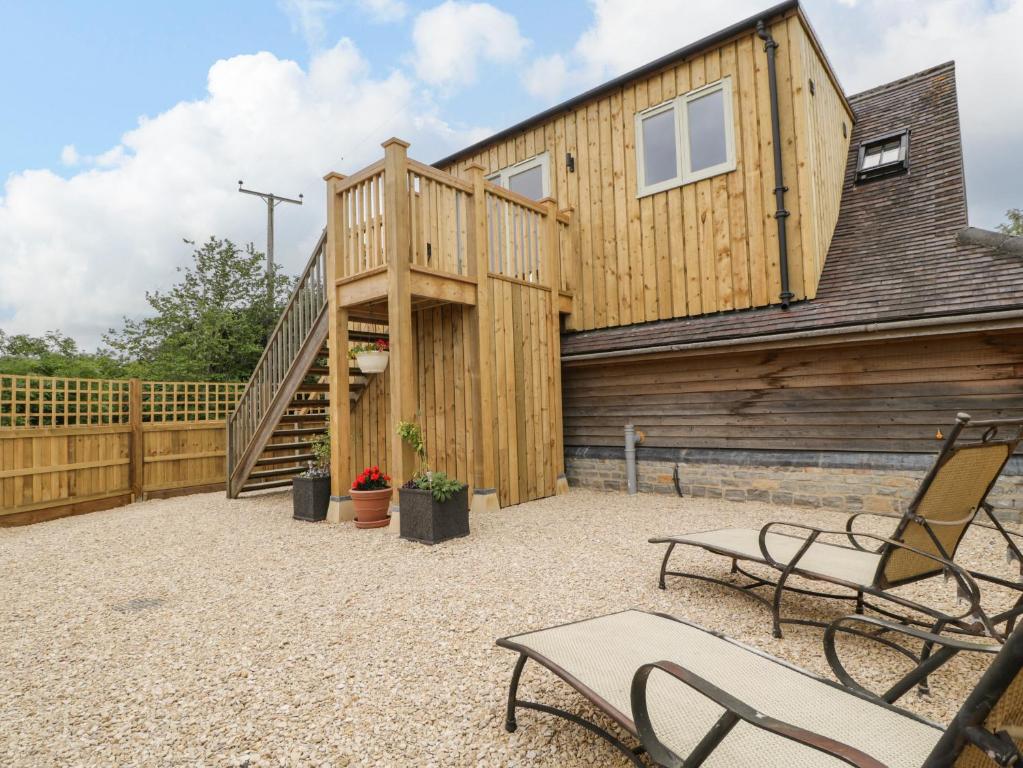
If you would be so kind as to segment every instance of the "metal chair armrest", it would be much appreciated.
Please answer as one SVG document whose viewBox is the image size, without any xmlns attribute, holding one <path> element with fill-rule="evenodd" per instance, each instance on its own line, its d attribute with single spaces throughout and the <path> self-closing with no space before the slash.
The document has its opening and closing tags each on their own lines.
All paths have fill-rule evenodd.
<svg viewBox="0 0 1023 768">
<path fill-rule="evenodd" d="M 870 552 L 876 554 L 880 552 L 884 545 L 879 545 L 877 549 L 869 549 L 860 545 L 856 538 L 857 533 L 853 531 L 854 523 L 860 517 L 867 516 L 891 519 L 896 521 L 901 520 L 901 516 L 887 513 L 871 512 L 858 512 L 853 514 L 847 519 L 845 528 L 847 533 L 847 537 L 852 545 L 858 550 Z"/>
<path fill-rule="evenodd" d="M 634 675 L 631 688 L 631 700 L 633 716 L 642 744 L 654 761 L 665 768 L 683 768 L 688 765 L 701 765 L 740 720 L 760 729 L 802 744 L 858 768 L 885 768 L 882 763 L 851 746 L 822 735 L 776 719 L 762 713 L 690 671 L 670 661 L 659 661 L 641 666 Z M 686 758 L 680 758 L 664 745 L 656 735 L 647 706 L 646 691 L 649 678 L 655 668 L 680 681 L 723 708 L 725 712 L 715 723 Z M 751 763 L 757 756 L 750 755 Z"/>
<path fill-rule="evenodd" d="M 966 641 L 954 636 L 936 634 L 914 626 L 904 624 L 873 616 L 857 614 L 842 617 L 832 622 L 826 627 L 823 640 L 825 656 L 836 678 L 845 686 L 860 693 L 892 703 L 921 682 L 931 673 L 961 651 L 995 654 L 1001 649 L 999 645 L 988 645 Z M 877 642 L 913 660 L 917 665 L 882 694 L 878 694 L 859 684 L 846 670 L 839 657 L 835 640 L 840 632 Z M 940 646 L 939 650 L 928 654 L 926 658 L 922 659 L 885 635 L 889 633 L 895 633 L 913 638 L 931 646 Z M 845 625 L 858 623 L 870 626 L 881 631 L 872 633 Z"/>
</svg>

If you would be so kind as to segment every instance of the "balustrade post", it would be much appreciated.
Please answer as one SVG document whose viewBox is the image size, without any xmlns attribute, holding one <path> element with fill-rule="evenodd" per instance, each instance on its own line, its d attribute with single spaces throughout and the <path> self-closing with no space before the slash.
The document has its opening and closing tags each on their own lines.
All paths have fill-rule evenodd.
<svg viewBox="0 0 1023 768">
<path fill-rule="evenodd" d="M 391 458 L 389 471 L 393 481 L 390 532 L 400 532 L 399 487 L 410 478 L 416 466 L 416 458 L 412 449 L 395 434 L 398 422 L 416 420 L 416 388 L 413 352 L 410 261 L 411 257 L 411 234 L 409 211 L 407 142 L 392 138 L 382 144 L 385 151 L 384 192 L 384 255 L 387 266 L 388 286 L 387 294 L 388 306 L 389 362 L 390 432 Z"/>
<path fill-rule="evenodd" d="M 553 419 L 551 448 L 556 475 L 555 494 L 567 493 L 568 487 L 565 473 L 560 342 L 561 323 L 560 318 L 561 262 L 557 201 L 549 197 L 540 201 L 545 209 L 544 221 L 543 254 L 545 262 L 541 268 L 542 281 L 550 286 L 549 341 L 551 349 L 549 391 Z"/>
<path fill-rule="evenodd" d="M 349 492 L 351 480 L 351 446 L 348 314 L 346 309 L 338 305 L 337 294 L 338 265 L 342 257 L 341 250 L 344 239 L 344 223 L 339 188 L 345 176 L 332 172 L 325 177 L 327 184 L 327 237 L 325 245 L 325 289 L 328 307 L 328 326 L 329 394 L 328 415 L 330 435 L 331 459 L 330 463 L 331 493 L 327 521 L 337 523 L 354 519 L 354 510 Z"/>
<path fill-rule="evenodd" d="M 478 164 L 468 166 L 469 180 L 473 187 L 472 198 L 468 210 L 468 274 L 477 280 L 476 305 L 470 310 L 470 350 L 469 373 L 471 383 L 473 407 L 473 443 L 477 448 L 474 464 L 473 491 L 471 508 L 475 512 L 495 511 L 499 508 L 499 498 L 496 491 L 497 480 L 496 473 L 494 415 L 494 332 L 489 280 L 489 242 L 484 167 Z"/>
</svg>

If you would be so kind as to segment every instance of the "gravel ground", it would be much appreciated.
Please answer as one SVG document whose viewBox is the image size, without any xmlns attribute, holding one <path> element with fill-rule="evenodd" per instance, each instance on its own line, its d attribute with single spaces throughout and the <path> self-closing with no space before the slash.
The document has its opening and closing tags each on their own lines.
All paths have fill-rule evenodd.
<svg viewBox="0 0 1023 768">
<path fill-rule="evenodd" d="M 288 492 L 232 501 L 214 494 L 155 501 L 23 528 L 0 530 L 0 766 L 210 766 L 613 766 L 627 763 L 598 740 L 566 722 L 533 712 L 521 712 L 517 734 L 503 732 L 503 704 L 515 656 L 493 644 L 496 637 L 630 607 L 664 611 L 691 619 L 824 674 L 819 630 L 793 627 L 782 641 L 771 639 L 766 611 L 741 596 L 714 586 L 675 583 L 660 592 L 655 583 L 661 550 L 645 543 L 649 535 L 788 518 L 835 527 L 844 516 L 761 505 L 644 495 L 635 497 L 574 490 L 566 496 L 530 503 L 472 520 L 472 536 L 431 548 L 399 540 L 386 532 L 292 521 Z M 945 723 L 988 660 L 961 658 L 936 679 L 931 697 L 910 694 L 903 704 L 921 714 Z M 539 667 L 528 665 L 521 694 L 592 716 L 582 699 Z M 963 549 L 965 560 L 1004 572 L 1003 547 L 979 533 Z M 893 676 L 899 662 L 856 645 L 847 648 L 852 670 L 877 667 Z M 840 616 L 842 604 L 796 598 L 787 603 L 798 613 L 827 617 Z M 728 561 L 689 550 L 680 554 L 692 567 L 724 576 Z M 907 592 L 945 600 L 951 590 L 937 579 Z"/>
</svg>

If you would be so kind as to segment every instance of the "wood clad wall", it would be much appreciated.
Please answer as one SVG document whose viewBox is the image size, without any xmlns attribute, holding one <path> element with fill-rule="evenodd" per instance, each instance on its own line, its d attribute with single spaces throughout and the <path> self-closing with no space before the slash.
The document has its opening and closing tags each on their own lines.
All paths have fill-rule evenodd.
<svg viewBox="0 0 1023 768">
<path fill-rule="evenodd" d="M 389 410 L 389 375 L 385 374 L 367 376 L 367 386 L 352 410 L 351 417 L 351 477 L 355 477 L 367 467 L 376 465 L 384 468 L 390 456 L 390 440 L 393 429 L 390 425 Z"/>
<path fill-rule="evenodd" d="M 493 357 L 483 363 L 493 370 L 493 387 L 489 395 L 494 406 L 494 423 L 478 425 L 494 433 L 494 457 L 497 470 L 496 487 L 502 507 L 552 495 L 556 484 L 556 438 L 552 404 L 556 398 L 554 368 L 558 358 L 558 346 L 550 320 L 552 293 L 548 288 L 490 274 L 485 283 L 493 308 Z M 423 426 L 430 467 L 471 484 L 481 448 L 474 444 L 475 428 L 471 371 L 472 308 L 453 304 L 413 313 L 414 362 L 418 421 Z M 389 416 L 388 374 L 370 377 L 370 383 L 352 412 L 352 468 L 355 473 L 374 463 L 386 469 L 394 427 Z"/>
<path fill-rule="evenodd" d="M 443 170 L 465 177 L 468 164 L 479 162 L 491 172 L 546 151 L 550 152 L 551 190 L 561 206 L 573 206 L 578 240 L 578 263 L 573 265 L 575 310 L 568 320 L 568 329 L 591 329 L 777 303 L 781 285 L 778 264 L 768 75 L 762 42 L 751 32 L 654 75 L 643 78 L 462 159 Z M 635 113 L 727 75 L 732 77 L 734 126 L 737 166 L 735 171 L 642 198 L 636 197 Z M 813 185 L 833 183 L 829 165 L 797 149 L 811 130 L 827 121 L 822 109 L 814 108 L 813 124 L 805 106 L 804 71 L 821 69 L 800 17 L 796 12 L 770 25 L 778 44 L 778 68 L 784 167 L 787 196 L 791 286 L 798 299 L 812 293 L 825 255 L 821 248 L 830 237 L 829 208 L 822 203 L 820 221 L 810 203 L 817 198 Z M 841 133 L 823 131 L 812 139 L 816 157 L 844 156 Z M 824 78 L 814 80 L 820 95 L 833 85 Z M 565 153 L 575 157 L 575 173 L 566 172 Z"/>
<path fill-rule="evenodd" d="M 494 430 L 499 499 L 502 507 L 554 495 L 556 482 L 556 439 L 552 401 L 557 395 L 554 380 L 554 367 L 561 355 L 550 322 L 552 294 L 550 290 L 518 281 L 491 275 L 487 280 L 494 317 L 493 391 L 491 395 L 496 424 L 482 426 Z"/>
<path fill-rule="evenodd" d="M 935 451 L 937 429 L 947 430 L 957 412 L 965 411 L 979 418 L 1023 413 L 1023 334 L 982 334 L 855 345 L 679 357 L 563 368 L 565 442 L 567 446 L 621 446 L 623 425 L 630 421 L 647 434 L 646 447 L 927 452 Z"/>
<path fill-rule="evenodd" d="M 813 247 L 804 248 L 804 274 L 811 277 L 805 281 L 807 298 L 815 298 L 820 277 L 838 218 L 852 128 L 852 121 L 836 85 L 829 75 L 812 39 L 802 26 L 789 22 L 790 44 L 794 49 L 799 48 L 802 86 L 797 103 L 804 106 L 806 128 L 800 128 L 801 115 L 797 124 L 799 182 L 800 196 L 798 202 L 805 225 L 806 235 Z M 811 93 L 810 82 L 814 85 Z"/>
<path fill-rule="evenodd" d="M 0 431 L 0 523 L 9 515 L 34 512 L 64 505 L 99 501 L 119 497 L 131 498 L 130 468 L 131 428 L 125 425 L 102 426 L 35 428 L 22 430 Z"/>
</svg>

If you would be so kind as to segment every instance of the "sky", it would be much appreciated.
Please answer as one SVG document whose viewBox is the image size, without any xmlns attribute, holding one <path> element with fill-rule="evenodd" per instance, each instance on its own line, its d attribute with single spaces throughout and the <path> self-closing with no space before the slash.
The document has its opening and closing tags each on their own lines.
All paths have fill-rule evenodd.
<svg viewBox="0 0 1023 768">
<path fill-rule="evenodd" d="M 350 173 L 381 157 L 380 143 L 393 134 L 411 142 L 410 155 L 428 163 L 579 92 L 771 6 L 771 0 L 606 0 L 493 2 L 382 0 L 189 0 L 138 3 L 128 0 L 7 0 L 0 29 L 0 105 L 0 328 L 12 334 L 61 329 L 92 350 L 109 328 L 146 313 L 145 291 L 169 287 L 190 260 L 190 241 L 216 236 L 265 246 L 265 207 L 260 200 L 237 193 L 237 184 L 292 197 L 304 194 L 304 205 L 278 207 L 276 256 L 291 274 L 300 271 L 325 222 L 324 173 Z M 852 94 L 952 59 L 956 62 L 971 224 L 993 229 L 1009 207 L 1023 207 L 1023 98 L 1022 0 L 805 0 L 804 7 L 846 92 Z"/>
</svg>

